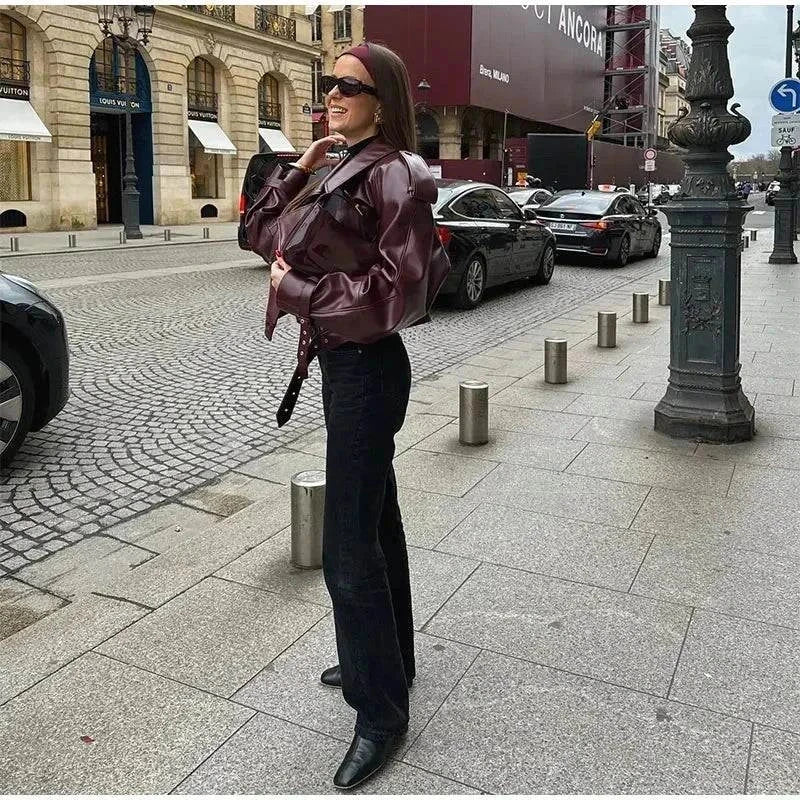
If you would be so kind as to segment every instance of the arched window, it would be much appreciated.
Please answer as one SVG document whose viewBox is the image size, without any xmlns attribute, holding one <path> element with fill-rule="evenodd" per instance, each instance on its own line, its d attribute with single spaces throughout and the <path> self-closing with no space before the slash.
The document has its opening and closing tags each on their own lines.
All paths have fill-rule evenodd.
<svg viewBox="0 0 800 800">
<path fill-rule="evenodd" d="M 29 71 L 27 59 L 26 31 L 24 26 L 6 14 L 0 14 L 0 81 L 23 84 L 27 85 L 29 81 Z"/>
<path fill-rule="evenodd" d="M 111 37 L 107 37 L 95 48 L 93 59 L 94 72 L 98 90 L 134 96 L 137 96 L 137 80 L 135 51 L 131 48 L 120 47 Z"/>
<path fill-rule="evenodd" d="M 258 92 L 258 105 L 259 119 L 281 123 L 282 119 L 281 113 L 280 94 L 279 84 L 276 78 L 270 75 L 264 75 L 259 83 Z"/>
<path fill-rule="evenodd" d="M 419 154 L 426 159 L 439 159 L 439 129 L 438 124 L 433 116 L 424 112 L 417 115 L 417 133 Z"/>
<path fill-rule="evenodd" d="M 197 57 L 191 63 L 187 71 L 187 94 L 188 104 L 190 108 L 201 110 L 217 110 L 217 95 L 215 91 L 215 71 L 213 65 L 203 57 Z"/>
</svg>

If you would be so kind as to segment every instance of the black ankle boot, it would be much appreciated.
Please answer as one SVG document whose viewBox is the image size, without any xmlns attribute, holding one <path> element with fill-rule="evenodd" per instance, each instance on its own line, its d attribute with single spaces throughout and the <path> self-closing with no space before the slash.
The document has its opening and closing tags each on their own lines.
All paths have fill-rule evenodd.
<svg viewBox="0 0 800 800">
<path fill-rule="evenodd" d="M 342 684 L 340 666 L 338 664 L 322 671 L 320 678 L 321 682 L 326 685 L 341 688 Z M 413 685 L 413 677 L 406 682 L 409 688 Z"/>
<path fill-rule="evenodd" d="M 390 755 L 399 741 L 399 736 L 393 736 L 383 741 L 375 741 L 355 734 L 350 746 L 333 779 L 334 787 L 341 789 L 350 789 L 362 783 L 379 771 L 389 759 Z"/>
</svg>

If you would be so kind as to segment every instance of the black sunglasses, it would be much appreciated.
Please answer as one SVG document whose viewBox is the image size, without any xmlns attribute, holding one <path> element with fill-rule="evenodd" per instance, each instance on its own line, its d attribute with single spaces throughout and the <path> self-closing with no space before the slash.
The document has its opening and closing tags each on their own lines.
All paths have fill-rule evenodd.
<svg viewBox="0 0 800 800">
<path fill-rule="evenodd" d="M 330 93 L 336 86 L 343 97 L 353 97 L 363 92 L 377 97 L 377 92 L 375 88 L 364 83 L 354 78 L 348 77 L 338 78 L 334 76 L 326 75 L 321 77 L 320 81 L 321 89 L 324 94 Z"/>
</svg>

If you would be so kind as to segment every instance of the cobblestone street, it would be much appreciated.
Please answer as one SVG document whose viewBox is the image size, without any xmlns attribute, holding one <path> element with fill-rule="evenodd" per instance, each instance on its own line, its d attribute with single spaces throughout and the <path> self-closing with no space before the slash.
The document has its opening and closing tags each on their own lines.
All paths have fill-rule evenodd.
<svg viewBox="0 0 800 800">
<path fill-rule="evenodd" d="M 2 271 L 20 274 L 44 287 L 64 312 L 68 322 L 71 354 L 71 398 L 65 410 L 44 430 L 29 437 L 12 468 L 3 472 L 0 493 L 0 570 L 6 574 L 201 485 L 312 430 L 320 424 L 319 373 L 315 364 L 291 422 L 279 431 L 273 417 L 293 367 L 296 329 L 293 322 L 284 320 L 272 345 L 262 336 L 267 274 L 262 262 L 229 243 L 146 249 L 4 259 Z M 433 323 L 404 333 L 417 379 L 441 370 L 590 298 L 655 270 L 669 271 L 666 247 L 658 260 L 639 260 L 620 270 L 579 263 L 560 264 L 549 287 L 517 285 L 491 293 L 480 309 L 464 313 L 440 304 Z"/>
</svg>

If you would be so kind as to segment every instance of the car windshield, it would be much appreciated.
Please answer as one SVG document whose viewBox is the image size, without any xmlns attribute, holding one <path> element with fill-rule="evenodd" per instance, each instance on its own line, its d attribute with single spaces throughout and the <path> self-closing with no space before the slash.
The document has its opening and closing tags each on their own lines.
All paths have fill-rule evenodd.
<svg viewBox="0 0 800 800">
<path fill-rule="evenodd" d="M 438 194 L 437 199 L 434 206 L 437 209 L 447 202 L 453 195 L 455 190 L 453 188 L 443 187 L 438 187 Z"/>
<path fill-rule="evenodd" d="M 526 204 L 536 189 L 510 189 L 508 192 L 509 196 L 518 204 Z"/>
<path fill-rule="evenodd" d="M 600 213 L 604 212 L 618 195 L 616 194 L 586 194 L 573 193 L 557 196 L 544 204 L 542 208 L 553 209 L 569 209 L 575 211 L 590 213 Z"/>
</svg>

